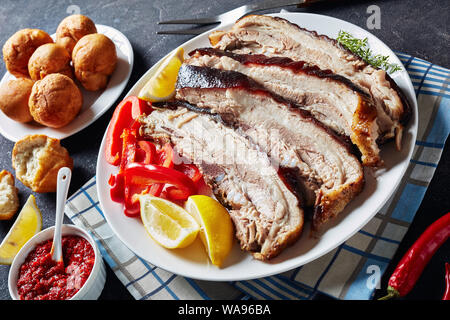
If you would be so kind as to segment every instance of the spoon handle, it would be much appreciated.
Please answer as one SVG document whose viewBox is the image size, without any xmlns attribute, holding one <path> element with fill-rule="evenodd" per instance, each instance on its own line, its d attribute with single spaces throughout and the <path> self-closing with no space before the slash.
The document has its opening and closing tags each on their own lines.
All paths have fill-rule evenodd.
<svg viewBox="0 0 450 320">
<path fill-rule="evenodd" d="M 71 171 L 68 167 L 63 167 L 58 171 L 57 182 L 56 208 L 55 225 L 53 242 L 52 247 L 52 259 L 55 261 L 62 261 L 62 255 L 61 232 L 61 228 L 64 215 L 64 210 L 71 178 Z"/>
</svg>

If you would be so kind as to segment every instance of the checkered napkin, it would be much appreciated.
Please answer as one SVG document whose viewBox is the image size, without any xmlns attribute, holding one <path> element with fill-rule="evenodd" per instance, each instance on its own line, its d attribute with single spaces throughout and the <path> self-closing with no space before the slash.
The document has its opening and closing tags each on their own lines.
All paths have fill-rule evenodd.
<svg viewBox="0 0 450 320">
<path fill-rule="evenodd" d="M 88 230 L 95 237 L 105 260 L 132 295 L 138 299 L 310 299 L 318 292 L 340 299 L 371 299 L 377 283 L 373 276 L 384 272 L 413 219 L 436 169 L 446 140 L 450 131 L 450 70 L 432 64 L 426 61 L 401 53 L 397 53 L 411 77 L 417 97 L 419 109 L 419 126 L 417 139 L 412 159 L 398 188 L 387 203 L 365 227 L 337 248 L 316 260 L 298 268 L 278 275 L 248 281 L 226 282 L 216 282 L 200 281 L 181 277 L 154 266 L 135 255 L 116 237 L 106 222 L 98 202 L 95 176 L 68 200 L 65 212 L 74 223 Z"/>
</svg>

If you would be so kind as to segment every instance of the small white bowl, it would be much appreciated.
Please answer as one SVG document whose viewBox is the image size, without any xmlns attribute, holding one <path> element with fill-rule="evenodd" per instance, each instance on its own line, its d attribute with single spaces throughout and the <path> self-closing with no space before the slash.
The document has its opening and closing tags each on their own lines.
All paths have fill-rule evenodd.
<svg viewBox="0 0 450 320">
<path fill-rule="evenodd" d="M 96 300 L 100 295 L 104 287 L 106 276 L 106 272 L 104 262 L 96 243 L 89 233 L 88 233 L 81 228 L 74 225 L 64 224 L 61 231 L 62 236 L 69 235 L 76 235 L 85 238 L 91 245 L 95 253 L 95 260 L 93 268 L 88 278 L 82 288 L 69 300 Z M 41 231 L 32 237 L 20 250 L 15 257 L 10 268 L 8 280 L 9 292 L 13 300 L 20 300 L 17 290 L 17 282 L 20 268 L 28 255 L 39 243 L 53 239 L 53 233 L 54 226 L 53 226 Z"/>
</svg>

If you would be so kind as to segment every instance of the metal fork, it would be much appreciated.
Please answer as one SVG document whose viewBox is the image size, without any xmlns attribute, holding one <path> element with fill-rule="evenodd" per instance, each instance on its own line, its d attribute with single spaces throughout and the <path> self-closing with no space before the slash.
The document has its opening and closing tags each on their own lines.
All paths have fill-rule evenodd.
<svg viewBox="0 0 450 320">
<path fill-rule="evenodd" d="M 242 6 L 222 14 L 206 18 L 159 21 L 158 24 L 193 24 L 204 25 L 204 27 L 191 28 L 179 30 L 158 31 L 157 34 L 181 34 L 198 35 L 212 28 L 211 24 L 225 24 L 230 22 L 234 22 L 245 15 L 258 11 L 272 9 L 287 6 L 291 6 L 295 5 L 300 8 L 308 5 L 312 3 L 322 1 L 320 0 L 299 0 L 295 1 L 291 0 L 272 0 L 254 4 L 244 5 Z"/>
</svg>

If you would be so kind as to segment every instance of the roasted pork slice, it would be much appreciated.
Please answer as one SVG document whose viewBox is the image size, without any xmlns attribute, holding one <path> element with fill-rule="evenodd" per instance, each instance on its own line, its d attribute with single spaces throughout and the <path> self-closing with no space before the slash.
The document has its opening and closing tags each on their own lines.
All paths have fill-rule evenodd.
<svg viewBox="0 0 450 320">
<path fill-rule="evenodd" d="M 289 58 L 283 57 L 267 57 L 263 55 L 257 55 L 237 54 L 212 48 L 200 48 L 190 53 L 191 57 L 186 62 L 187 64 L 241 72 L 271 91 L 300 105 L 311 113 L 318 120 L 339 134 L 350 138 L 360 151 L 363 164 L 369 166 L 378 166 L 382 164 L 377 143 L 378 131 L 378 126 L 376 122 L 377 111 L 371 102 L 371 98 L 361 89 L 345 78 L 304 62 L 295 62 Z"/>
<path fill-rule="evenodd" d="M 176 98 L 193 105 L 192 109 L 198 112 L 209 112 L 217 115 L 228 125 L 249 137 L 259 148 L 270 156 L 272 160 L 298 188 L 297 193 L 304 196 L 305 204 L 314 206 L 313 228 L 318 229 L 321 224 L 340 213 L 349 202 L 361 191 L 364 182 L 362 165 L 354 154 L 350 151 L 349 146 L 328 128 L 319 122 L 307 111 L 300 108 L 293 103 L 277 95 L 266 90 L 252 79 L 239 72 L 221 70 L 213 68 L 192 66 L 184 64 L 180 69 L 176 87 Z"/>
<path fill-rule="evenodd" d="M 164 109 L 156 109 L 149 115 L 141 118 L 141 134 L 157 142 L 169 142 L 173 144 L 179 160 L 187 161 L 196 165 L 202 173 L 206 183 L 210 186 L 218 200 L 227 207 L 235 227 L 237 237 L 243 250 L 251 251 L 256 259 L 267 260 L 276 256 L 288 245 L 294 242 L 299 236 L 303 227 L 303 211 L 296 195 L 291 191 L 286 179 L 276 168 L 265 153 L 261 152 L 247 138 L 206 114 L 195 113 L 185 108 L 176 108 L 177 104 L 165 104 Z"/>
<path fill-rule="evenodd" d="M 305 61 L 315 65 L 324 70 L 328 69 L 335 73 L 345 77 L 366 90 L 373 97 L 378 113 L 378 124 L 381 132 L 380 141 L 385 141 L 395 136 L 398 149 L 400 148 L 402 128 L 409 119 L 411 112 L 410 106 L 400 89 L 385 71 L 371 66 L 359 57 L 343 47 L 335 40 L 300 27 L 282 18 L 258 15 L 250 15 L 238 20 L 228 32 L 219 31 L 213 32 L 210 36 L 210 42 L 215 48 L 248 54 L 262 54 L 270 56 L 285 56 L 297 61 Z"/>
</svg>

